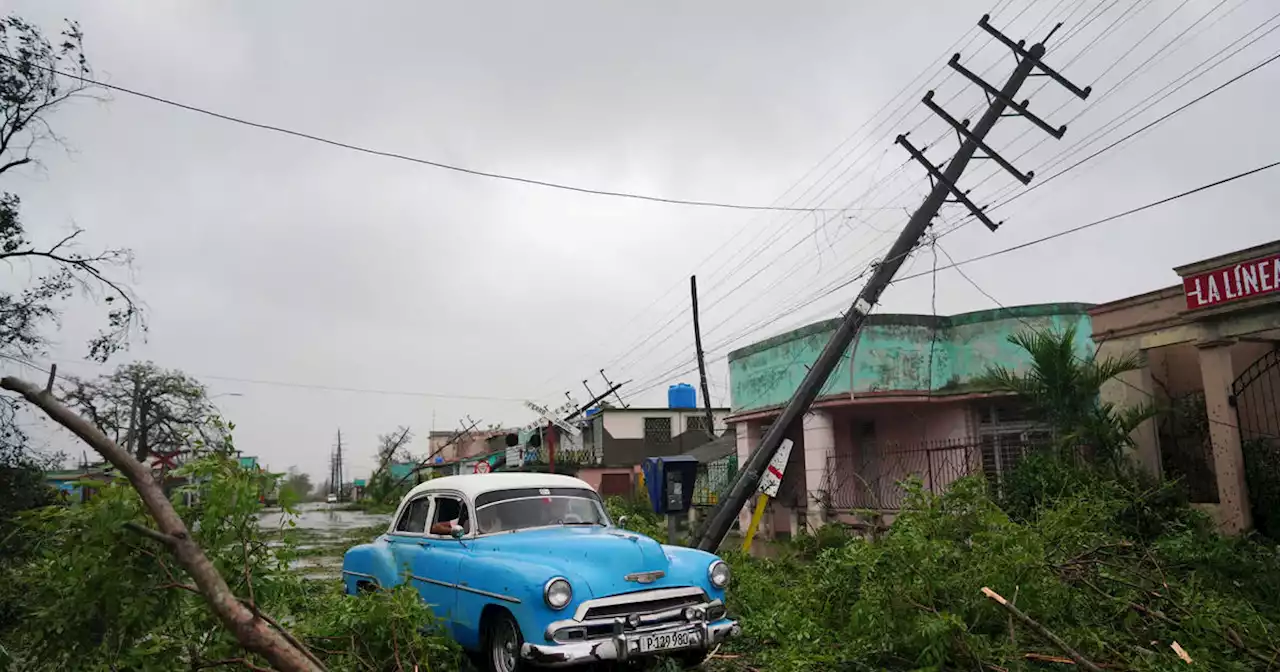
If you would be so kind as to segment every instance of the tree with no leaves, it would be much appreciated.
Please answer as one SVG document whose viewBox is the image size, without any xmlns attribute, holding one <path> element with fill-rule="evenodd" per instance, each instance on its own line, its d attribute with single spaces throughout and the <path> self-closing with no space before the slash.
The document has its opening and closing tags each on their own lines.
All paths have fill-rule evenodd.
<svg viewBox="0 0 1280 672">
<path fill-rule="evenodd" d="M 211 421 L 217 412 L 210 402 L 205 388 L 200 382 L 180 371 L 162 369 L 149 361 L 120 366 L 115 372 L 95 380 L 72 379 L 63 391 L 63 402 L 86 417 L 117 444 L 125 446 L 138 461 L 144 462 L 154 453 L 193 449 L 197 440 L 208 446 L 220 445 L 221 441 L 213 434 L 220 431 Z"/>
<path fill-rule="evenodd" d="M 0 189 L 0 258 L 15 278 L 31 279 L 11 291 L 0 291 L 0 357 L 21 362 L 45 354 L 48 324 L 58 322 L 62 303 L 79 290 L 107 306 L 107 326 L 89 342 L 88 357 L 101 362 L 125 346 L 135 329 L 146 330 L 141 311 L 128 287 L 111 278 L 111 270 L 126 270 L 132 259 L 128 249 L 110 249 L 85 254 L 75 248 L 79 228 L 53 236 L 32 234 L 20 217 L 20 197 Z M 93 91 L 83 80 L 61 78 L 55 71 L 86 77 L 92 74 L 82 49 L 82 35 L 77 25 L 69 23 L 55 46 L 34 26 L 13 15 L 0 18 L 0 180 L 37 166 L 36 151 L 45 146 L 63 144 L 48 119 L 60 106 L 78 97 L 92 97 Z M 15 421 L 16 401 L 6 396 L 0 406 L 0 442 L 12 449 L 8 455 L 25 454 L 26 437 Z"/>
<path fill-rule="evenodd" d="M 145 328 L 139 308 L 128 288 L 108 276 L 108 269 L 127 267 L 133 258 L 128 249 L 110 249 L 88 255 L 73 248 L 80 229 L 59 235 L 50 245 L 34 243 L 20 217 L 20 197 L 7 191 L 0 194 L 0 258 L 16 271 L 20 262 L 37 278 L 21 292 L 0 294 L 0 351 L 12 356 L 29 357 L 39 354 L 45 341 L 41 327 L 59 317 L 56 305 L 79 289 L 108 305 L 107 326 L 89 344 L 89 357 L 101 362 L 126 345 L 134 327 Z M 54 72 L 59 71 L 86 78 L 92 74 L 82 49 L 82 34 L 75 23 L 69 23 L 56 47 L 36 28 L 15 15 L 0 19 L 0 178 L 24 167 L 38 165 L 34 152 L 46 144 L 62 144 L 47 118 L 70 99 L 92 96 L 92 88 L 81 80 L 68 80 Z"/>
</svg>

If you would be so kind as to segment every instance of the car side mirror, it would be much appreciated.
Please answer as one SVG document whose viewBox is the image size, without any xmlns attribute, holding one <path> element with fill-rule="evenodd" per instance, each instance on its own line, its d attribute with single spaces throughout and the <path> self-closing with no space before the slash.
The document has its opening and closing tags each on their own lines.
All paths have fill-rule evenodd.
<svg viewBox="0 0 1280 672">
<path fill-rule="evenodd" d="M 617 521 L 617 527 L 625 527 L 628 521 L 628 516 L 623 515 L 619 517 Z"/>
<path fill-rule="evenodd" d="M 450 535 L 451 537 L 458 540 L 461 540 L 465 534 L 465 529 L 461 525 L 455 524 L 451 527 Z"/>
</svg>

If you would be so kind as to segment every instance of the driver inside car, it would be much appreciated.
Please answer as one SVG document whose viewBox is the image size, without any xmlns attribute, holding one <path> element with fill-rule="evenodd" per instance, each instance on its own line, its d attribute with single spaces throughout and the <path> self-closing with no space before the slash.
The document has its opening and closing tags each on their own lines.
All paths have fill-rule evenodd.
<svg viewBox="0 0 1280 672">
<path fill-rule="evenodd" d="M 429 530 L 430 534 L 447 536 L 451 535 L 454 525 L 461 525 L 465 535 L 468 525 L 466 509 L 453 499 L 438 499 L 438 511 L 436 517 L 440 521 L 432 524 Z"/>
</svg>

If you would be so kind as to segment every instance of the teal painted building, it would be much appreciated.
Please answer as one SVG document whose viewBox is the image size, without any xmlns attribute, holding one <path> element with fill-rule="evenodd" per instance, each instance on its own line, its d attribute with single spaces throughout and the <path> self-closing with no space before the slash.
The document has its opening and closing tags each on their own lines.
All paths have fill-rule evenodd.
<svg viewBox="0 0 1280 672">
<path fill-rule="evenodd" d="M 947 316 L 895 314 L 872 315 L 825 384 L 810 413 L 786 434 L 794 444 L 775 507 L 774 531 L 794 529 L 803 514 L 816 527 L 829 512 L 862 509 L 897 510 L 904 494 L 898 483 L 914 474 L 936 491 L 962 475 L 980 471 L 997 480 L 1014 465 L 1040 431 L 1027 420 L 1017 399 L 982 387 L 978 380 L 993 364 L 1024 372 L 1031 364 L 1028 354 L 1008 339 L 1018 331 L 1075 328 L 1078 355 L 1087 358 L 1094 354 L 1088 303 L 1056 303 L 1005 308 Z M 731 352 L 728 359 L 732 410 L 729 420 L 736 427 L 738 460 L 744 461 L 800 383 L 840 323 L 834 319 L 811 324 Z"/>
<path fill-rule="evenodd" d="M 842 363 L 830 377 L 820 395 L 820 400 L 836 397 L 861 398 L 880 396 L 954 395 L 978 391 L 972 382 L 992 364 L 1024 369 L 1029 362 L 1025 352 L 1007 340 L 1016 331 L 1027 329 L 1062 329 L 1071 324 L 1077 328 L 1079 355 L 1087 357 L 1093 354 L 1088 304 L 1070 303 L 1024 306 L 946 316 L 894 314 L 870 315 L 854 345 L 844 353 Z M 736 350 L 728 356 L 733 415 L 756 412 L 785 404 L 838 326 L 839 318 L 812 324 Z"/>
</svg>

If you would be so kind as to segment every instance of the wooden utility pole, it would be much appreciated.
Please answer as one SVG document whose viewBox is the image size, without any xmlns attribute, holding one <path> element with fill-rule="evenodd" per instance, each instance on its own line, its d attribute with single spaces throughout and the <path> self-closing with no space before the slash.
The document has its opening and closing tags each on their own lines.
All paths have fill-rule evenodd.
<svg viewBox="0 0 1280 672">
<path fill-rule="evenodd" d="M 621 384 L 616 385 L 612 383 L 604 371 L 604 369 L 600 369 L 599 372 L 608 387 L 614 392 L 615 396 L 622 408 L 628 408 L 628 404 L 618 395 L 616 391 L 621 385 Z"/>
<path fill-rule="evenodd" d="M 706 430 L 713 441 L 716 437 L 707 377 L 700 329 L 696 275 L 691 275 L 690 280 L 693 324 L 696 354 L 700 377 L 701 390 L 704 402 L 706 423 Z"/>
<path fill-rule="evenodd" d="M 941 206 L 948 201 L 964 204 L 974 216 L 994 231 L 997 227 L 957 184 L 969 162 L 980 149 L 983 153 L 979 158 L 993 159 L 1025 184 L 1030 181 L 1032 174 L 1020 174 L 983 141 L 1001 116 L 1021 116 L 1056 138 L 1061 138 L 1067 128 L 1053 128 L 1014 99 L 1025 80 L 1032 74 L 1049 77 L 1082 99 L 1089 95 L 1090 88 L 1080 89 L 1040 61 L 1046 50 L 1043 42 L 1024 49 L 1025 41 L 1015 43 L 989 24 L 989 16 L 984 15 L 978 25 L 1013 51 L 1018 63 L 1004 86 L 997 89 L 960 64 L 960 55 L 955 53 L 948 65 L 985 91 L 989 103 L 986 111 L 975 125 L 956 120 L 932 103 L 933 91 L 927 92 L 924 102 L 952 126 L 961 140 L 960 148 L 941 171 L 901 134 L 896 139 L 928 172 L 933 185 L 930 193 L 912 216 L 885 257 L 876 265 L 870 278 L 844 316 L 842 322 L 813 364 L 786 406 L 742 468 L 730 491 L 715 511 L 697 547 L 705 551 L 715 551 L 754 490 L 765 468 L 781 445 L 784 435 L 807 411 L 856 337 L 866 318 L 906 259 L 925 234 Z M 1060 23 L 1049 32 L 1050 37 L 1060 27 Z"/>
</svg>

